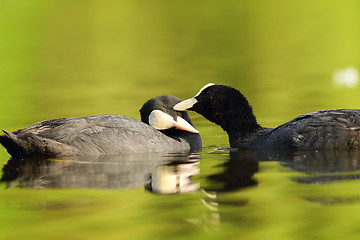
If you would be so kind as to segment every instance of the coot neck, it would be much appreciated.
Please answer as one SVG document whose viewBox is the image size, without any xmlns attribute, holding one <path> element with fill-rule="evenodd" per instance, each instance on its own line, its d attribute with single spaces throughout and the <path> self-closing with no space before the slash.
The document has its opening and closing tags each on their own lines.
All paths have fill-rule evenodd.
<svg viewBox="0 0 360 240">
<path fill-rule="evenodd" d="M 230 138 L 243 138 L 248 136 L 252 134 L 262 127 L 258 123 L 254 114 L 253 115 L 252 107 L 250 106 L 245 98 L 240 101 L 236 101 L 226 106 L 222 109 L 223 114 L 218 114 L 214 122 L 221 126 L 224 131 L 226 131 Z"/>
<path fill-rule="evenodd" d="M 246 120 L 240 116 L 239 117 L 235 116 L 231 116 L 229 113 L 228 117 L 219 125 L 223 128 L 223 130 L 227 132 L 230 137 L 230 135 L 245 136 L 251 134 L 257 130 L 262 127 L 257 123 L 255 116 L 251 116 L 251 117 L 247 116 Z"/>
</svg>

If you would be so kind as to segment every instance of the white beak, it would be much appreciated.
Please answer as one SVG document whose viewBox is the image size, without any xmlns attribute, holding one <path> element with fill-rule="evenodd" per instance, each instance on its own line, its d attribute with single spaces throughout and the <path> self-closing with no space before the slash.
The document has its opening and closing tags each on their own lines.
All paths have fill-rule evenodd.
<svg viewBox="0 0 360 240">
<path fill-rule="evenodd" d="M 209 87 L 216 85 L 213 83 L 208 83 L 200 89 L 198 93 L 192 98 L 185 100 L 177 104 L 173 107 L 174 110 L 179 111 L 186 111 L 186 110 L 191 108 L 194 104 L 198 102 L 199 101 L 195 98 L 198 96 L 202 93 L 202 91 Z"/>
<path fill-rule="evenodd" d="M 196 98 L 194 97 L 189 99 L 188 99 L 181 102 L 177 104 L 173 107 L 174 110 L 179 111 L 185 111 L 190 108 L 196 103 L 198 102 Z"/>
<path fill-rule="evenodd" d="M 162 130 L 169 129 L 175 127 L 175 128 L 194 133 L 199 133 L 199 131 L 192 126 L 192 125 L 182 118 L 178 116 L 176 121 L 175 122 L 174 118 L 160 110 L 154 110 L 150 113 L 149 118 L 149 124 L 153 127 L 158 130 Z"/>
</svg>

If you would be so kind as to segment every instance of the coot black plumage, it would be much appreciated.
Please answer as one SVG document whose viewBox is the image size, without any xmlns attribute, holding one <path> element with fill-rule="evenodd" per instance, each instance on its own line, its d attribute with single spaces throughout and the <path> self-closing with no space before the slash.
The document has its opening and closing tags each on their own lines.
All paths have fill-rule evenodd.
<svg viewBox="0 0 360 240">
<path fill-rule="evenodd" d="M 235 148 L 250 149 L 355 149 L 360 149 L 360 109 L 354 109 L 324 110 L 302 115 L 276 128 L 265 128 L 260 126 L 257 122 L 250 105 L 245 97 L 237 90 L 228 86 L 211 84 L 207 84 L 192 98 L 184 101 L 174 106 L 175 110 L 179 111 L 188 109 L 203 115 L 206 119 L 219 125 L 226 131 L 229 137 L 230 146 Z"/>
<path fill-rule="evenodd" d="M 98 115 L 83 117 L 52 119 L 36 123 L 26 128 L 13 132 L 4 131 L 5 135 L 0 137 L 0 142 L 13 157 L 34 156 L 59 157 L 65 156 L 78 155 L 121 154 L 148 152 L 172 152 L 199 151 L 202 147 L 202 142 L 197 130 L 193 126 L 191 120 L 186 112 L 177 112 L 172 109 L 175 104 L 181 102 L 177 97 L 167 95 L 154 98 L 147 101 L 140 110 L 142 122 L 127 117 L 116 115 Z"/>
</svg>

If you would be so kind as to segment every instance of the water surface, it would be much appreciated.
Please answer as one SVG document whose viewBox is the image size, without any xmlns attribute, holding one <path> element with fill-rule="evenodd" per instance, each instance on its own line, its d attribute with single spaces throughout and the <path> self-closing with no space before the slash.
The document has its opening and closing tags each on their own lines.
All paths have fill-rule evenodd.
<svg viewBox="0 0 360 240">
<path fill-rule="evenodd" d="M 201 1 L 184 3 L 184 1 L 43 1 L 4 1 L 0 2 L 0 128 L 13 131 L 45 119 L 103 114 L 118 114 L 139 119 L 139 110 L 145 101 L 155 96 L 170 94 L 183 99 L 191 97 L 206 83 L 212 82 L 230 85 L 241 90 L 253 107 L 259 123 L 267 127 L 275 127 L 301 114 L 322 109 L 359 108 L 360 98 L 358 85 L 335 84 L 333 76 L 346 68 L 360 69 L 359 47 L 360 35 L 359 2 L 355 0 L 333 1 L 221 1 Z M 4 149 L 0 149 L 0 166 L 3 170 L 0 188 L 0 239 L 223 239 L 227 237 L 240 239 L 358 239 L 360 234 L 359 153 L 342 151 L 278 152 L 250 151 L 235 151 L 229 148 L 228 139 L 222 129 L 194 113 L 189 113 L 204 140 L 204 150 L 192 155 L 176 154 L 89 157 L 77 159 L 11 159 Z"/>
</svg>

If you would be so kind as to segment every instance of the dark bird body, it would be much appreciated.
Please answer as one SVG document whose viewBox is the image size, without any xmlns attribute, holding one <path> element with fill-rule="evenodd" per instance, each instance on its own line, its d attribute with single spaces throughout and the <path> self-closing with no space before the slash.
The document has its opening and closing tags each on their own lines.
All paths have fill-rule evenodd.
<svg viewBox="0 0 360 240">
<path fill-rule="evenodd" d="M 355 149 L 360 149 L 360 109 L 354 109 L 324 110 L 302 115 L 276 128 L 264 128 L 258 124 L 251 108 L 246 98 L 237 90 L 228 86 L 209 84 L 204 87 L 194 98 L 186 100 L 176 105 L 173 109 L 180 110 L 192 110 L 202 115 L 210 121 L 220 125 L 227 133 L 229 137 L 230 146 L 234 148 L 249 149 Z"/>
<path fill-rule="evenodd" d="M 13 132 L 4 131 L 5 135 L 0 137 L 0 142 L 8 151 L 13 157 L 34 156 L 38 156 L 55 157 L 77 155 L 121 154 L 139 153 L 150 152 L 176 152 L 197 151 L 201 150 L 202 142 L 199 134 L 171 128 L 171 129 L 160 131 L 149 125 L 131 118 L 118 115 L 93 115 L 95 116 L 68 118 L 53 119 L 36 123 L 26 128 Z M 177 113 L 171 108 L 179 101 L 176 97 L 168 96 L 163 96 L 152 99 L 154 101 L 148 104 L 150 100 L 143 107 L 141 111 L 149 114 L 160 106 L 166 106 L 167 112 L 171 115 L 181 117 L 192 124 L 188 114 Z M 144 119 L 150 115 L 143 115 Z"/>
<path fill-rule="evenodd" d="M 266 128 L 260 127 L 253 130 L 255 131 L 246 136 L 238 133 L 229 133 L 229 140 L 232 147 L 242 148 L 280 149 L 355 149 L 360 148 L 360 110 L 342 109 L 340 110 L 325 110 L 302 115 L 276 128 Z"/>
</svg>

